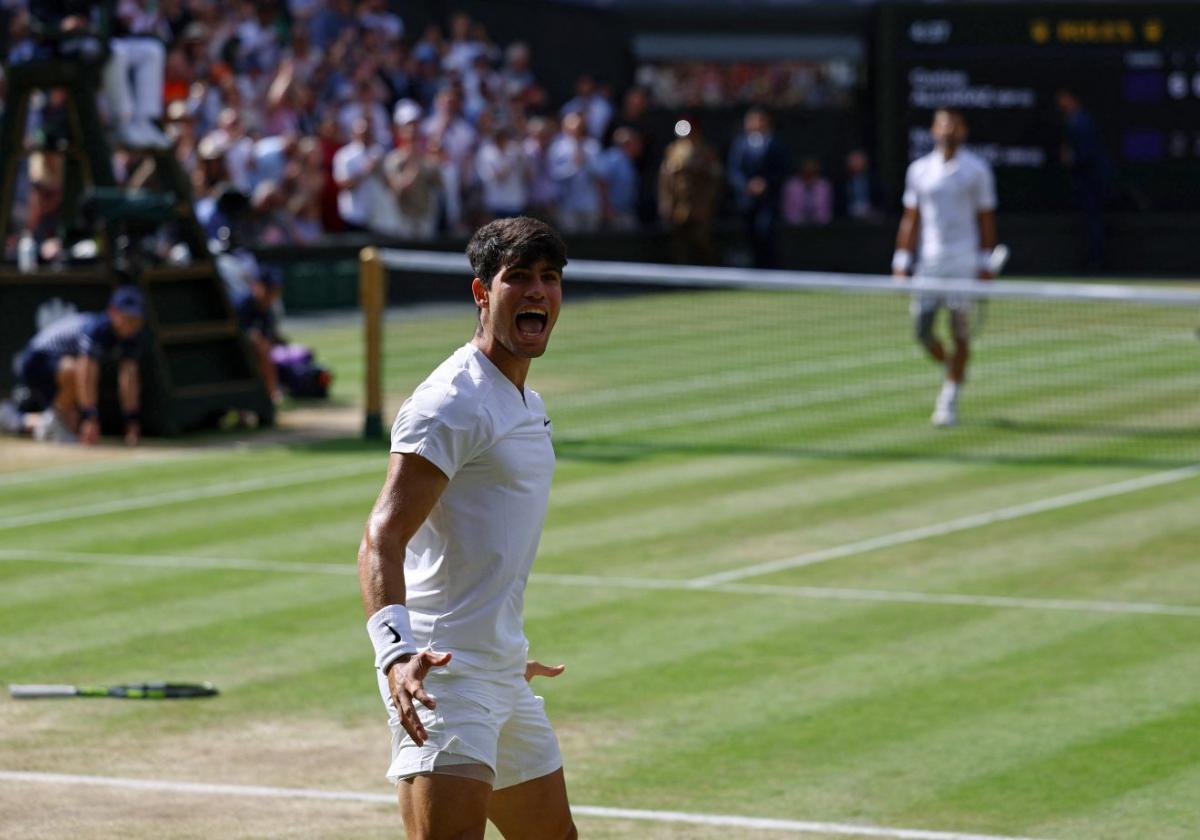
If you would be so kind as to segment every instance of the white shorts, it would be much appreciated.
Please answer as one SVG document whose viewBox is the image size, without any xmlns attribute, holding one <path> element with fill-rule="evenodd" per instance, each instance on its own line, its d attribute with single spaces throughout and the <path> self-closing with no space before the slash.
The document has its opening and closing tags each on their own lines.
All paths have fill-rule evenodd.
<svg viewBox="0 0 1200 840">
<path fill-rule="evenodd" d="M 973 259 L 959 259 L 941 260 L 935 263 L 919 262 L 914 271 L 914 279 L 937 279 L 970 280 L 976 278 L 978 269 Z M 913 296 L 910 306 L 910 312 L 915 318 L 931 317 L 931 313 L 944 306 L 954 312 L 969 310 L 976 299 L 963 295 L 941 295 L 927 290 Z"/>
<path fill-rule="evenodd" d="M 468 760 L 485 765 L 495 773 L 493 788 L 499 790 L 547 775 L 562 767 L 562 757 L 557 740 L 544 709 L 544 698 L 534 695 L 522 672 L 496 672 L 474 669 L 453 663 L 449 667 L 432 671 L 425 681 L 425 689 L 438 701 L 434 711 L 415 701 L 417 713 L 428 734 L 426 743 L 418 747 L 401 725 L 385 678 L 377 672 L 381 695 L 388 710 L 392 742 L 392 761 L 386 776 L 393 782 L 432 772 L 435 768 Z"/>
</svg>

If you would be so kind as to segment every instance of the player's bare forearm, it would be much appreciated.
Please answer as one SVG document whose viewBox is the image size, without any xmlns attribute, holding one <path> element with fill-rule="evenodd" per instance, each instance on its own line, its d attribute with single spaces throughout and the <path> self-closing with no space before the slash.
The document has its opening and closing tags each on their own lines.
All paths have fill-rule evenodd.
<svg viewBox="0 0 1200 840">
<path fill-rule="evenodd" d="M 994 211 L 982 211 L 978 213 L 978 222 L 980 243 L 981 249 L 991 251 L 997 245 L 997 237 Z"/>
<path fill-rule="evenodd" d="M 919 221 L 919 211 L 915 208 L 906 208 L 902 216 L 897 233 L 895 249 L 912 252 L 916 249 Z"/>
<path fill-rule="evenodd" d="M 409 541 L 432 510 L 448 482 L 446 476 L 430 462 L 418 455 L 393 453 L 390 458 L 387 478 L 367 522 L 358 555 L 359 578 L 365 613 L 370 616 L 388 604 L 404 604 L 406 600 L 404 573 L 405 550 Z"/>
</svg>

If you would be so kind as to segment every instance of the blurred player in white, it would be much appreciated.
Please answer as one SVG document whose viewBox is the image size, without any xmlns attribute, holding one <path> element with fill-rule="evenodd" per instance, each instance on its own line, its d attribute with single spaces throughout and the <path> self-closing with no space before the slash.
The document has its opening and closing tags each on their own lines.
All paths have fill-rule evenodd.
<svg viewBox="0 0 1200 840">
<path fill-rule="evenodd" d="M 932 152 L 912 162 L 907 170 L 903 202 L 905 210 L 899 227 L 892 264 L 893 276 L 906 279 L 911 271 L 918 278 L 992 279 L 992 252 L 996 244 L 995 218 L 996 194 L 993 174 L 987 162 L 963 147 L 968 127 L 960 111 L 942 108 L 934 113 L 931 132 L 935 147 Z M 945 379 L 931 419 L 936 426 L 956 425 L 958 396 L 965 379 L 970 352 L 970 311 L 972 300 L 923 293 L 912 302 L 916 336 L 932 358 L 945 366 Z M 953 347 L 949 352 L 933 330 L 938 311 L 944 307 L 949 311 Z M 921 246 L 917 253 L 918 230 Z"/>
<path fill-rule="evenodd" d="M 527 682 L 534 676 L 557 676 L 564 668 L 530 661 L 523 626 L 524 589 L 541 535 L 555 462 L 549 419 L 540 395 L 524 386 L 531 361 L 544 353 L 560 309 L 565 246 L 553 228 L 532 218 L 512 218 L 489 223 L 475 234 L 466 251 L 475 273 L 471 289 L 480 315 L 474 337 L 437 368 L 402 406 L 393 425 L 388 476 L 368 521 L 359 553 L 359 572 L 368 630 L 376 651 L 377 678 L 392 732 L 392 760 L 387 776 L 396 783 L 407 838 L 482 838 L 490 819 L 507 839 L 568 840 L 577 836 L 570 811 L 558 743 L 542 706 Z"/>
</svg>

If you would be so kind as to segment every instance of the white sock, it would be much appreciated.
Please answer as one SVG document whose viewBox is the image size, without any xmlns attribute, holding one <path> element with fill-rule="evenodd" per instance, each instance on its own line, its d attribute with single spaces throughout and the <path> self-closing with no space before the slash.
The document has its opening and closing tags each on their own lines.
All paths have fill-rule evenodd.
<svg viewBox="0 0 1200 840">
<path fill-rule="evenodd" d="M 960 384 L 947 379 L 943 384 L 938 401 L 940 405 L 953 405 L 957 399 Z"/>
</svg>

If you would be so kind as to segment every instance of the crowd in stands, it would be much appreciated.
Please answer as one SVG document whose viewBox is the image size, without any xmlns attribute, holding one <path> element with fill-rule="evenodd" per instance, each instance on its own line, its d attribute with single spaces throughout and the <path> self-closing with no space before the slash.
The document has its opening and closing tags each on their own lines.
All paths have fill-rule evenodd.
<svg viewBox="0 0 1200 840">
<path fill-rule="evenodd" d="M 644 88 L 632 87 L 617 104 L 611 89 L 586 76 L 577 80 L 575 96 L 565 103 L 552 102 L 534 74 L 532 48 L 523 41 L 497 45 L 482 24 L 462 12 L 452 15 L 446 32 L 436 24 L 414 33 L 384 0 L 120 0 L 115 5 L 120 33 L 161 42 L 162 106 L 150 113 L 151 130 L 140 124 L 135 137 L 115 137 L 133 146 L 154 146 L 158 121 L 192 180 L 198 219 L 210 225 L 224 196 L 234 189 L 246 198 L 258 221 L 257 239 L 264 244 L 306 244 L 332 232 L 363 231 L 413 240 L 465 233 L 492 218 L 528 213 L 550 220 L 567 233 L 630 229 L 659 218 L 662 210 L 654 195 L 661 180 L 662 148 L 649 160 L 645 115 L 653 99 Z M 814 172 L 809 164 L 777 197 L 778 207 L 789 222 L 828 222 L 828 195 L 811 195 Z M 824 82 L 805 67 L 786 67 L 767 78 L 749 72 L 721 81 L 745 89 L 780 83 L 790 91 Z M 9 56 L 17 55 L 29 29 L 19 10 L 10 19 Z M 108 104 L 110 116 L 123 106 Z"/>
</svg>

